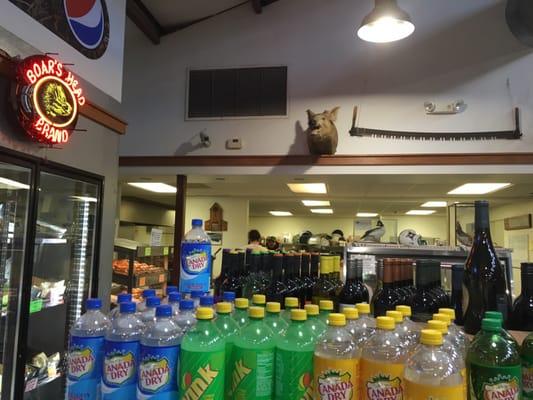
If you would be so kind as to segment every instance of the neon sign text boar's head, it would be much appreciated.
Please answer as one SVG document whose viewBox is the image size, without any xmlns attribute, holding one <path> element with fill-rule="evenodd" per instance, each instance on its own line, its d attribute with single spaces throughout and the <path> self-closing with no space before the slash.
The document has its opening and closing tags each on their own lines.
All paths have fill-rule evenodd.
<svg viewBox="0 0 533 400">
<path fill-rule="evenodd" d="M 79 108 L 84 105 L 86 100 L 80 87 L 77 78 L 58 61 L 48 56 L 34 55 L 23 60 L 16 66 L 16 79 L 12 91 L 12 99 L 19 123 L 32 140 L 49 145 L 60 144 L 68 142 L 71 134 L 77 123 Z"/>
</svg>

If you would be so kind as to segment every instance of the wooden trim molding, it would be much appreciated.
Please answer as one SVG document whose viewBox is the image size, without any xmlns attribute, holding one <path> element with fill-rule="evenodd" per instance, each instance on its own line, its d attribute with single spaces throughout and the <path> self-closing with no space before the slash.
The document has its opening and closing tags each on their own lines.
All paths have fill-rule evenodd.
<svg viewBox="0 0 533 400">
<path fill-rule="evenodd" d="M 414 165 L 524 165 L 533 164 L 533 153 L 489 153 L 485 154 L 473 153 L 463 154 L 401 154 L 379 155 L 343 155 L 321 156 L 299 155 L 269 155 L 247 156 L 123 156 L 119 158 L 119 166 L 124 167 L 162 167 L 185 166 L 224 166 L 228 167 L 251 166 L 294 166 L 299 165 L 322 166 L 391 166 Z"/>
</svg>

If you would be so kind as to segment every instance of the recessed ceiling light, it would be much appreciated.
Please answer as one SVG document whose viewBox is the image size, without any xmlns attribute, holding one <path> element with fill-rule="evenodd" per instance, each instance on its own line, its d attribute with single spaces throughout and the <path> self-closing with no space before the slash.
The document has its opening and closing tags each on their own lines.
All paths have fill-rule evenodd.
<svg viewBox="0 0 533 400">
<path fill-rule="evenodd" d="M 511 183 L 467 183 L 452 190 L 447 193 L 450 195 L 479 195 L 491 193 L 505 188 L 511 186 Z"/>
<path fill-rule="evenodd" d="M 415 28 L 409 15 L 397 5 L 396 0 L 375 0 L 375 7 L 370 14 L 365 17 L 357 33 L 358 36 L 363 40 L 376 43 L 384 43 L 391 42 L 403 39 L 409 36 L 414 32 Z"/>
<path fill-rule="evenodd" d="M 437 211 L 433 210 L 411 210 L 404 213 L 407 215 L 430 215 L 435 213 Z"/>
<path fill-rule="evenodd" d="M 330 201 L 324 200 L 302 200 L 302 203 L 306 206 L 310 207 L 314 207 L 331 206 Z"/>
<path fill-rule="evenodd" d="M 333 214 L 333 210 L 331 209 L 312 209 L 310 210 L 312 213 L 319 214 Z"/>
<path fill-rule="evenodd" d="M 13 180 L 7 178 L 1 177 L 0 178 L 0 185 L 4 185 L 7 186 L 7 189 L 29 189 L 30 187 L 29 185 Z"/>
<path fill-rule="evenodd" d="M 274 216 L 280 216 L 278 217 L 285 216 L 290 216 L 294 215 L 290 212 L 286 211 L 269 211 L 270 214 Z"/>
<path fill-rule="evenodd" d="M 327 194 L 327 189 L 325 183 L 287 183 L 290 190 L 296 193 L 306 193 L 323 194 Z"/>
<path fill-rule="evenodd" d="M 421 207 L 437 208 L 442 207 L 447 207 L 447 202 L 445 201 L 429 201 L 421 205 Z"/>
<path fill-rule="evenodd" d="M 145 190 L 158 193 L 176 193 L 177 191 L 176 187 L 164 183 L 158 182 L 128 182 L 128 186 L 129 185 Z"/>
<path fill-rule="evenodd" d="M 378 215 L 378 213 L 370 212 L 358 212 L 357 215 L 357 217 L 366 217 L 368 218 L 373 217 L 377 217 Z"/>
</svg>

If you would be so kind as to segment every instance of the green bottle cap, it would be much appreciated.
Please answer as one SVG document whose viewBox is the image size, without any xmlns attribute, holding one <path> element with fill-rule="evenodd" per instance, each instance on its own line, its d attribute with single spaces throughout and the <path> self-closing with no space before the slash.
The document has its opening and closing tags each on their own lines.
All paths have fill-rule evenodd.
<svg viewBox="0 0 533 400">
<path fill-rule="evenodd" d="M 500 332 L 502 328 L 502 321 L 497 319 L 485 318 L 482 321 L 482 329 L 483 331 L 494 332 Z"/>
<path fill-rule="evenodd" d="M 484 318 L 500 320 L 501 321 L 503 321 L 503 316 L 501 312 L 493 311 L 488 311 L 484 313 Z"/>
</svg>

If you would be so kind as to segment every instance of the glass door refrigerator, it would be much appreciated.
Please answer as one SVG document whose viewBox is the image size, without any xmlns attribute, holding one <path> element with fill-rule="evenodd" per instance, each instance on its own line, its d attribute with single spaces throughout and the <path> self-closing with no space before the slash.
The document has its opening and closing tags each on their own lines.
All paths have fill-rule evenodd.
<svg viewBox="0 0 533 400">
<path fill-rule="evenodd" d="M 34 400 L 63 399 L 65 395 L 66 352 L 70 327 L 82 313 L 85 299 L 97 294 L 97 271 L 102 189 L 102 178 L 51 163 L 43 165 L 36 159 L 25 166 L 7 162 L 0 153 L 0 279 L 2 291 L 2 315 L 0 331 L 3 342 L 0 348 L 3 352 L 1 370 L 2 375 L 1 400 L 14 399 Z"/>
</svg>

